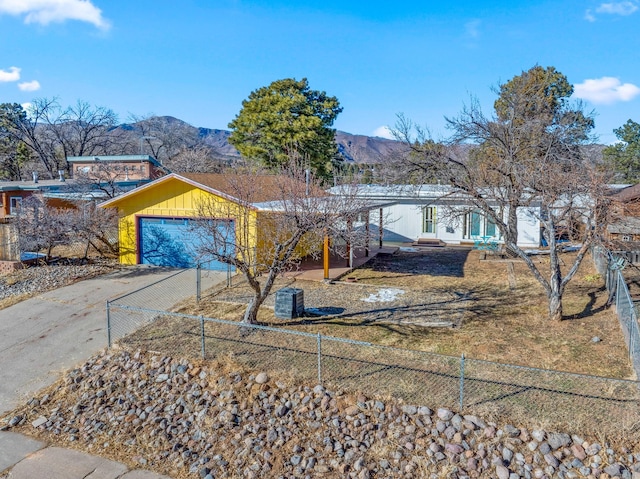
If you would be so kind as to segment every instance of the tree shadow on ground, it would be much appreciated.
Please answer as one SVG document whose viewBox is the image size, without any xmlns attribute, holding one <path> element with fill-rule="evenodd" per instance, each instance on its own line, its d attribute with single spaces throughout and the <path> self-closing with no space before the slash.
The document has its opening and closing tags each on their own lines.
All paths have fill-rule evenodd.
<svg viewBox="0 0 640 479">
<path fill-rule="evenodd" d="M 381 307 L 374 309 L 359 311 L 348 311 L 343 308 L 311 308 L 311 314 L 291 320 L 278 321 L 278 327 L 291 327 L 314 324 L 331 324 L 337 326 L 352 327 L 375 326 L 403 335 L 413 335 L 416 328 L 425 328 L 460 327 L 466 314 L 470 311 L 479 316 L 486 316 L 489 312 L 491 306 L 476 300 L 473 293 L 465 292 L 463 293 L 453 293 L 454 297 L 428 302 L 423 302 L 398 306 Z M 323 310 L 330 314 L 320 314 Z"/>
<path fill-rule="evenodd" d="M 589 297 L 589 302 L 587 303 L 582 311 L 574 315 L 568 316 L 567 319 L 582 319 L 590 317 L 605 310 L 606 308 L 606 303 L 603 303 L 600 307 L 594 308 L 598 298 L 598 295 L 605 291 L 607 287 L 603 286 L 594 291 L 587 293 Z"/>
</svg>

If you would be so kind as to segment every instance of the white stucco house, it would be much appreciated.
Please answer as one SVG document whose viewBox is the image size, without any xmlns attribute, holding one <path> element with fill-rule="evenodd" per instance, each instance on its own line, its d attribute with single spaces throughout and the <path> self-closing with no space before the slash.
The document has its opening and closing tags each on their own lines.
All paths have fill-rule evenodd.
<svg viewBox="0 0 640 479">
<path fill-rule="evenodd" d="M 359 185 L 358 196 L 371 201 L 385 203 L 380 215 L 371 213 L 369 220 L 372 225 L 379 225 L 381 216 L 383 218 L 384 242 L 413 242 L 431 240 L 438 240 L 448 245 L 476 244 L 480 241 L 500 244 L 502 242 L 500 233 L 496 225 L 479 211 L 475 210 L 464 195 L 453 192 L 449 186 L 431 184 L 418 186 L 408 185 Z M 536 248 L 540 246 L 541 232 L 538 207 L 518 209 L 518 246 L 528 248 Z M 341 187 L 337 186 L 328 190 L 333 194 L 340 194 Z"/>
</svg>

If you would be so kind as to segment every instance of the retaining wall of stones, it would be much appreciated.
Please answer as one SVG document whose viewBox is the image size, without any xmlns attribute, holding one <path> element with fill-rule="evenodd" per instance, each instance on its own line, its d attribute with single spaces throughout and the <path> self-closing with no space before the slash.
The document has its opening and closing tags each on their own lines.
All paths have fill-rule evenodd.
<svg viewBox="0 0 640 479">
<path fill-rule="evenodd" d="M 8 417 L 4 427 L 35 434 L 62 445 L 73 443 L 77 447 L 177 477 L 224 478 L 238 477 L 325 478 L 538 478 L 640 478 L 640 448 L 635 437 L 618 447 L 574 434 L 496 423 L 447 410 L 325 390 L 322 386 L 295 385 L 264 373 L 235 370 L 231 363 L 207 365 L 152 353 L 113 350 L 91 358 L 85 365 L 66 374 L 65 379 Z"/>
</svg>

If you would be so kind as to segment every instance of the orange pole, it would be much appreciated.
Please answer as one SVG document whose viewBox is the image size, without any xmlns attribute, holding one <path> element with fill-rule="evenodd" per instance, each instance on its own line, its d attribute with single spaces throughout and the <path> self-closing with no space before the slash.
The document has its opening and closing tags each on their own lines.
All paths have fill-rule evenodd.
<svg viewBox="0 0 640 479">
<path fill-rule="evenodd" d="M 352 222 L 349 218 L 349 220 L 347 220 L 347 236 L 346 253 L 347 265 L 348 269 L 353 267 L 352 260 L 352 247 L 350 238 L 351 236 L 352 226 Z"/>
<path fill-rule="evenodd" d="M 329 236 L 325 233 L 324 237 L 323 252 L 323 257 L 324 279 L 325 281 L 329 281 L 329 268 L 330 264 L 329 253 Z"/>
</svg>

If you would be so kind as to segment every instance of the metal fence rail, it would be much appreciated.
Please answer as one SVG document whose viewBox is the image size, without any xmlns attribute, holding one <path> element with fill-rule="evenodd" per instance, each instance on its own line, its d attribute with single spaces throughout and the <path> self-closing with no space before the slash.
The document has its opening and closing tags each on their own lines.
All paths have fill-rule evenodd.
<svg viewBox="0 0 640 479">
<path fill-rule="evenodd" d="M 108 320 L 111 331 L 119 331 L 109 339 L 121 338 L 120 344 L 160 351 L 168 355 L 199 357 L 210 359 L 223 358 L 244 368 L 268 371 L 271 375 L 296 381 L 315 382 L 337 389 L 400 398 L 408 403 L 449 408 L 469 414 L 512 419 L 513 423 L 527 422 L 546 427 L 573 427 L 585 432 L 623 434 L 631 432 L 640 421 L 640 392 L 638 382 L 612 379 L 516 366 L 402 349 L 296 331 L 228 321 L 135 306 L 115 301 L 109 304 Z M 119 333 L 134 327 L 138 330 L 126 336 Z"/>
</svg>

